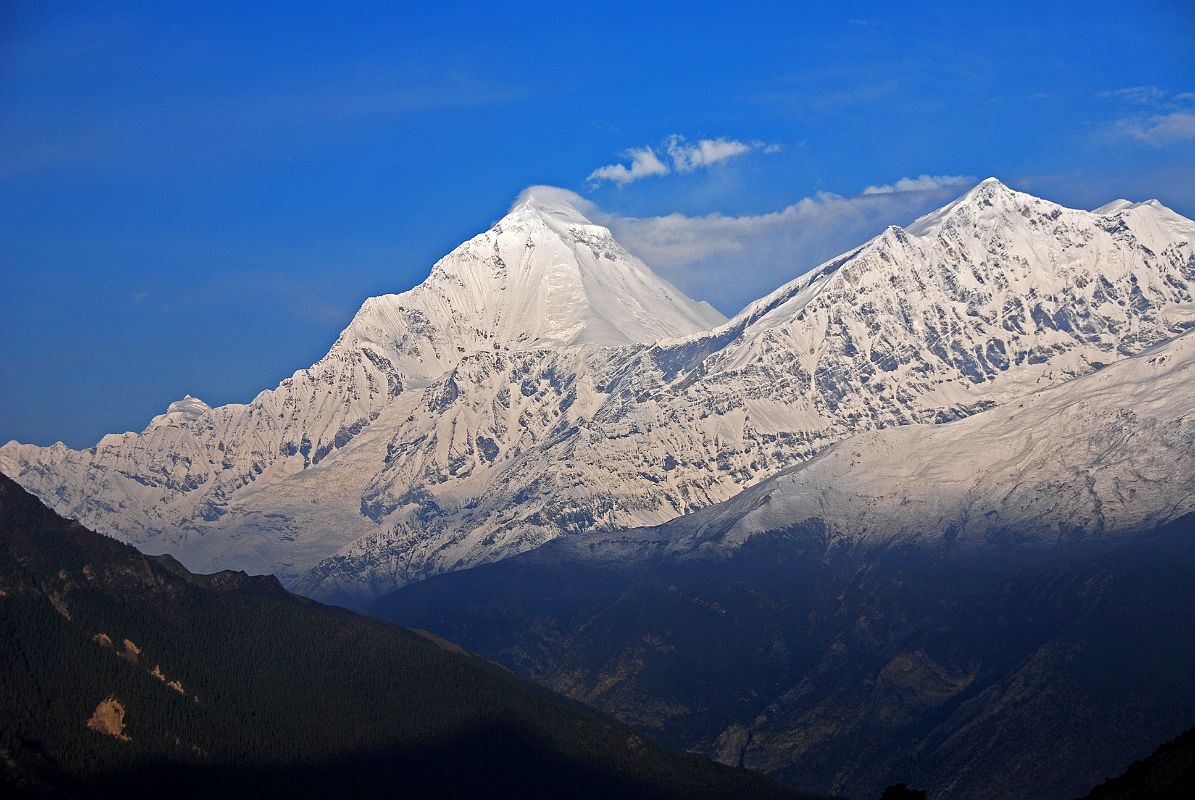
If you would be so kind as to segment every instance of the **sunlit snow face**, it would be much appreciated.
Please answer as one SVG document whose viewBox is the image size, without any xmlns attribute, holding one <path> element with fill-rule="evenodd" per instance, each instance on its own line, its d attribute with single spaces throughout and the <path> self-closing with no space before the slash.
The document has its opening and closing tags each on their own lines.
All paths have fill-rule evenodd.
<svg viewBox="0 0 1195 800">
<path fill-rule="evenodd" d="M 326 357 L 247 403 L 210 409 L 193 398 L 178 402 L 143 432 L 106 437 L 94 451 L 7 445 L 0 450 L 0 467 L 86 523 L 208 570 L 234 565 L 302 581 L 305 591 L 369 594 L 408 580 L 513 554 L 563 534 L 653 524 L 726 500 L 761 479 L 814 457 L 839 440 L 872 428 L 955 420 L 1060 383 L 1175 336 L 1193 317 L 1191 254 L 1195 225 L 1152 203 L 1120 205 L 1097 214 L 1067 209 L 986 183 L 959 201 L 903 230 L 896 228 L 781 288 L 712 332 L 703 330 L 720 320 L 661 281 L 562 195 L 532 193 L 506 218 L 441 259 L 426 283 L 409 292 L 369 299 Z"/>
</svg>

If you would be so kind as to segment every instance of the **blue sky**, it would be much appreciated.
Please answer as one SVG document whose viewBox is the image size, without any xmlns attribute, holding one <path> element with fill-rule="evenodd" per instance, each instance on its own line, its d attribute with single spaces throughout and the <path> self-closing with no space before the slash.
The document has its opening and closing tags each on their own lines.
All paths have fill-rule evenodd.
<svg viewBox="0 0 1195 800">
<path fill-rule="evenodd" d="M 90 446 L 106 431 L 138 430 L 170 401 L 190 392 L 213 404 L 245 400 L 321 356 L 365 296 L 407 289 L 422 279 L 435 259 L 500 217 L 524 186 L 547 183 L 579 192 L 622 238 L 675 283 L 729 312 L 888 224 L 902 224 L 960 194 L 968 180 L 996 175 L 1015 187 L 1073 206 L 1093 207 L 1116 197 L 1156 198 L 1195 217 L 1195 7 L 1188 3 L 865 4 L 559 4 L 403 4 L 229 3 L 66 4 L 9 0 L 0 11 L 0 439 Z M 601 167 L 630 164 L 646 147 L 665 169 L 631 181 L 588 179 Z"/>
</svg>

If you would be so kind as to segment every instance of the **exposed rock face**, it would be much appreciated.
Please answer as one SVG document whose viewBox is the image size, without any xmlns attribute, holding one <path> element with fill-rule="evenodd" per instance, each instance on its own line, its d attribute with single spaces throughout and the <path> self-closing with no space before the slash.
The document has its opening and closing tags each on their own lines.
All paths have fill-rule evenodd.
<svg viewBox="0 0 1195 800">
<path fill-rule="evenodd" d="M 125 726 L 124 720 L 125 714 L 125 707 L 114 697 L 109 697 L 99 703 L 91 716 L 85 724 L 88 729 L 111 736 L 122 741 L 130 741 L 129 737 L 123 733 Z"/>
</svg>

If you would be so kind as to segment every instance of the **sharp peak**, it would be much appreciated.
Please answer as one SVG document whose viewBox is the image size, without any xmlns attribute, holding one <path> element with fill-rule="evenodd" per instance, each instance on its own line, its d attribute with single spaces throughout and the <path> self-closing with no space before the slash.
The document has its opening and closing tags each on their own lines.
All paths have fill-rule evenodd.
<svg viewBox="0 0 1195 800">
<path fill-rule="evenodd" d="M 528 226 L 545 229 L 567 243 L 576 238 L 569 231 L 579 227 L 600 228 L 612 237 L 609 230 L 588 218 L 585 213 L 597 209 L 594 204 L 570 190 L 547 185 L 532 185 L 522 191 L 502 218 L 496 221 L 486 230 L 461 243 L 434 263 L 427 278 L 405 291 L 375 295 L 365 298 L 348 326 L 342 332 L 337 342 L 361 335 L 355 330 L 363 321 L 367 321 L 376 313 L 384 314 L 391 306 L 411 302 L 412 293 L 417 294 L 439 277 L 456 275 L 462 267 L 462 262 L 456 257 L 483 242 L 487 248 L 491 246 L 490 238 L 505 233 L 518 236 L 526 234 Z"/>
<path fill-rule="evenodd" d="M 210 406 L 200 399 L 187 393 L 184 397 L 169 404 L 167 413 L 178 411 L 192 411 L 210 409 Z"/>
<path fill-rule="evenodd" d="M 1030 194 L 1013 189 L 994 177 L 988 177 L 946 205 L 919 218 L 904 228 L 911 235 L 920 236 L 932 231 L 941 223 L 959 214 L 978 216 L 985 213 L 988 208 L 1015 209 L 1036 204 L 1058 205 Z"/>
<path fill-rule="evenodd" d="M 996 177 L 988 177 L 974 186 L 959 199 L 991 197 L 998 195 L 1007 196 L 1025 195 L 1026 194 L 1013 189 Z"/>
<path fill-rule="evenodd" d="M 942 210 L 950 209 L 960 205 L 975 205 L 983 207 L 999 201 L 1021 204 L 1033 203 L 1060 208 L 1070 208 L 1055 201 L 1017 190 L 1010 187 L 995 177 L 988 177 Z M 1112 214 L 1122 211 L 1147 208 L 1172 214 L 1176 213 L 1155 198 L 1135 202 L 1124 199 L 1115 200 L 1088 213 L 1096 214 Z"/>
<path fill-rule="evenodd" d="M 989 177 L 980 182 L 946 205 L 923 216 L 907 227 L 910 232 L 919 232 L 927 225 L 959 209 L 965 209 L 976 212 L 994 205 L 1017 204 L 1041 199 L 1013 189 L 995 177 Z"/>
</svg>

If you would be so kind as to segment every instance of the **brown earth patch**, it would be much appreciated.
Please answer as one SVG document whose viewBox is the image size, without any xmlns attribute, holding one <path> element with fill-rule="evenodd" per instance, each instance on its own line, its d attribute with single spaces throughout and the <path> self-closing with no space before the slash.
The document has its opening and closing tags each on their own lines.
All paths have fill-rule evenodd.
<svg viewBox="0 0 1195 800">
<path fill-rule="evenodd" d="M 138 664 L 138 660 L 142 650 L 134 643 L 128 639 L 123 639 L 123 651 L 119 655 L 123 658 L 134 664 Z"/>
<path fill-rule="evenodd" d="M 86 723 L 88 729 L 116 738 L 122 741 L 130 741 L 129 737 L 123 733 L 126 726 L 124 722 L 125 708 L 114 696 L 110 696 L 98 704 L 95 710 Z"/>
<path fill-rule="evenodd" d="M 150 670 L 150 674 L 167 685 L 168 687 L 181 694 L 187 694 L 180 681 L 176 680 L 168 680 L 167 676 L 161 671 L 160 666 L 155 664 L 152 670 Z"/>
<path fill-rule="evenodd" d="M 51 592 L 48 596 L 49 601 L 55 610 L 66 619 L 69 621 L 72 619 L 63 597 L 57 592 Z"/>
</svg>

